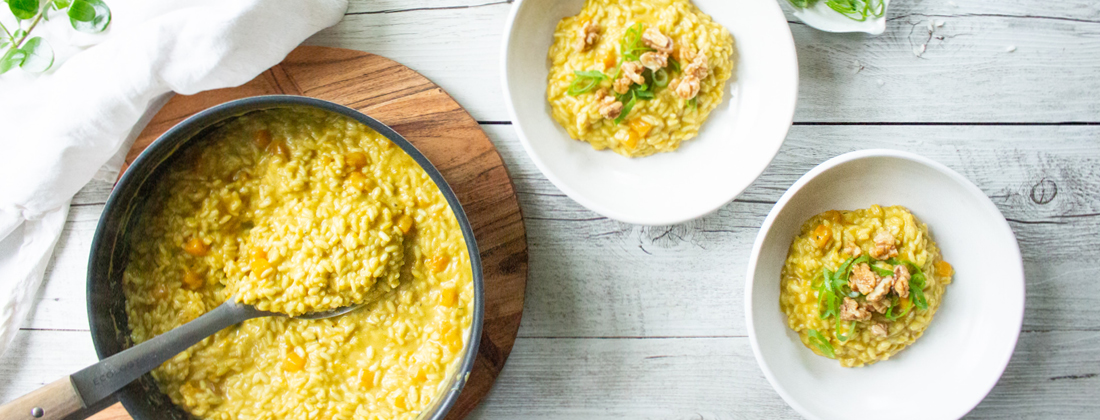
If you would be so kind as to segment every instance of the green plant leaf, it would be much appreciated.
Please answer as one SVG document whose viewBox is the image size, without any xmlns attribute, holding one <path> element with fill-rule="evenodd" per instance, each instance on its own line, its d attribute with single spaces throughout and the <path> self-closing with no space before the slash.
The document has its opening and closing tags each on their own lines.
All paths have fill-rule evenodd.
<svg viewBox="0 0 1100 420">
<path fill-rule="evenodd" d="M 70 6 L 67 12 L 67 14 L 74 23 L 74 29 L 76 22 L 90 22 L 94 20 L 96 15 L 96 10 L 91 4 L 83 0 L 75 0 Z"/>
<path fill-rule="evenodd" d="M 72 1 L 73 0 L 56 0 L 52 3 L 52 7 L 56 10 L 62 10 L 70 6 Z"/>
<path fill-rule="evenodd" d="M 8 0 L 9 7 L 13 14 L 17 19 L 24 20 L 33 18 L 38 11 L 39 5 L 39 0 Z"/>
<path fill-rule="evenodd" d="M 9 49 L 0 59 L 0 74 L 2 74 L 17 66 L 21 65 L 27 54 L 22 49 Z"/>
<path fill-rule="evenodd" d="M 26 56 L 20 66 L 23 70 L 36 73 L 40 73 L 49 69 L 52 65 L 54 61 L 54 53 L 50 44 L 40 37 L 34 37 L 26 41 L 21 49 L 23 50 Z"/>
<path fill-rule="evenodd" d="M 79 31 L 89 33 L 96 33 L 104 31 L 110 23 L 111 19 L 111 12 L 107 5 L 101 0 L 72 0 L 68 10 L 68 15 L 73 28 Z"/>
<path fill-rule="evenodd" d="M 13 33 L 13 37 L 12 42 L 15 42 L 21 39 L 27 35 L 26 31 L 22 29 L 18 29 Z"/>
</svg>

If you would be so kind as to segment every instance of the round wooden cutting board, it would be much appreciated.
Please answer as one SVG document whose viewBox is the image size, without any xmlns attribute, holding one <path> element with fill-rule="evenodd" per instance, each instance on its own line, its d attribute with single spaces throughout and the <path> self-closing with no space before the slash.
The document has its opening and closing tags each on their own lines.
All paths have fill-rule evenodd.
<svg viewBox="0 0 1100 420">
<path fill-rule="evenodd" d="M 528 266 L 528 256 L 524 224 L 512 182 L 497 151 L 474 119 L 441 88 L 413 70 L 384 57 L 362 52 L 335 48 L 303 46 L 290 53 L 284 61 L 242 86 L 205 92 L 190 96 L 176 95 L 155 116 L 136 140 L 126 159 L 127 165 L 161 134 L 186 118 L 200 111 L 231 100 L 259 95 L 284 94 L 308 96 L 335 102 L 358 110 L 387 124 L 415 145 L 439 170 L 457 195 L 473 227 L 482 258 L 485 284 L 485 318 L 477 360 L 465 388 L 447 418 L 463 419 L 488 392 L 511 351 L 521 319 Z M 120 404 L 115 404 L 91 418 L 101 420 L 131 419 Z"/>
</svg>

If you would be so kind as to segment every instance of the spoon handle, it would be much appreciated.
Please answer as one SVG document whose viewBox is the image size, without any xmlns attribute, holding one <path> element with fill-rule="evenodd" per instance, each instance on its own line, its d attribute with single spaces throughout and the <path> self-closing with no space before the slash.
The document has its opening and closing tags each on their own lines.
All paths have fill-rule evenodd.
<svg viewBox="0 0 1100 420">
<path fill-rule="evenodd" d="M 70 377 L 66 376 L 0 407 L 0 418 L 18 420 L 28 419 L 49 420 L 59 420 L 83 408 L 81 399 Z"/>
<path fill-rule="evenodd" d="M 205 338 L 229 326 L 266 314 L 230 300 L 196 319 L 121 352 L 0 407 L 0 419 L 27 420 L 43 419 L 47 420 L 60 419 L 80 409 L 90 406 L 125 386 Z"/>
</svg>

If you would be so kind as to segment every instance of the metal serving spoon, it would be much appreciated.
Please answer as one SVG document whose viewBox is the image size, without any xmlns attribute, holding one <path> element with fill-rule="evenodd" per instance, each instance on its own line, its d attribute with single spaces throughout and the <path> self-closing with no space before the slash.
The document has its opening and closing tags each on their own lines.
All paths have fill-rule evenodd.
<svg viewBox="0 0 1100 420">
<path fill-rule="evenodd" d="M 286 316 L 278 313 L 262 311 L 248 305 L 238 303 L 235 298 L 230 298 L 226 302 L 196 319 L 98 362 L 69 376 L 60 379 L 0 407 L 0 419 L 27 419 L 60 420 L 105 398 L 205 338 L 225 328 L 250 319 L 269 316 Z M 331 310 L 298 316 L 294 319 L 316 320 L 340 316 L 358 309 L 363 305 L 352 305 Z"/>
</svg>

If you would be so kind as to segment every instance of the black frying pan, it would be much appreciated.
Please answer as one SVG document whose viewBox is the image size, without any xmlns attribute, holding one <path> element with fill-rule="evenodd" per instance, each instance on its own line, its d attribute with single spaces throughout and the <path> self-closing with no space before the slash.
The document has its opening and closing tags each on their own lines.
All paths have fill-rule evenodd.
<svg viewBox="0 0 1100 420">
<path fill-rule="evenodd" d="M 355 110 L 331 102 L 300 96 L 274 95 L 235 100 L 203 111 L 187 119 L 168 131 L 154 142 L 138 157 L 120 179 L 108 200 L 93 239 L 88 272 L 88 314 L 93 342 L 99 359 L 106 358 L 132 345 L 122 286 L 122 274 L 126 266 L 129 253 L 127 233 L 142 214 L 146 197 L 155 182 L 175 160 L 180 151 L 195 144 L 190 140 L 201 138 L 206 133 L 231 119 L 249 112 L 279 107 L 312 107 L 347 116 L 375 130 L 403 149 L 426 171 L 439 188 L 455 213 L 467 242 L 474 278 L 474 315 L 460 367 L 450 380 L 452 385 L 435 398 L 433 405 L 421 415 L 421 419 L 441 420 L 455 403 L 474 364 L 484 316 L 484 285 L 480 258 L 472 228 L 456 196 L 437 169 L 408 141 L 384 124 Z M 114 394 L 135 420 L 189 420 L 194 418 L 174 405 L 157 387 L 151 375 L 147 374 Z M 81 418 L 114 403 L 108 398 L 73 417 Z"/>
</svg>

